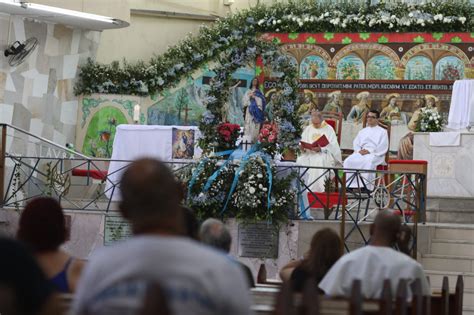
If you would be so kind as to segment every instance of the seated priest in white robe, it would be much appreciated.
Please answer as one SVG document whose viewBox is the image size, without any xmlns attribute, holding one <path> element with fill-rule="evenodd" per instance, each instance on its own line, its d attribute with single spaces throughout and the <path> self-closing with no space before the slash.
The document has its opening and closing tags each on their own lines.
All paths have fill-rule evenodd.
<svg viewBox="0 0 474 315">
<path fill-rule="evenodd" d="M 359 132 L 353 142 L 354 153 L 344 160 L 344 168 L 366 170 L 375 170 L 377 166 L 385 162 L 385 155 L 389 148 L 389 141 L 387 131 L 378 125 L 379 112 L 375 110 L 370 110 L 367 115 L 367 126 Z M 352 188 L 365 188 L 369 190 L 373 190 L 373 182 L 375 178 L 375 173 L 361 173 L 361 178 L 358 176 L 354 176 L 354 173 L 348 172 L 346 178 L 347 187 Z"/>
<path fill-rule="evenodd" d="M 317 111 L 312 111 L 311 116 L 311 124 L 306 127 L 302 134 L 301 141 L 306 143 L 311 144 L 325 136 L 328 142 L 327 146 L 321 147 L 317 146 L 313 148 L 305 148 L 300 145 L 301 153 L 297 159 L 297 163 L 303 166 L 322 167 L 331 167 L 340 166 L 342 162 L 341 152 L 334 129 L 324 121 L 321 112 Z M 323 192 L 327 176 L 322 176 L 326 170 L 324 169 L 309 169 L 305 181 L 313 192 Z"/>
<path fill-rule="evenodd" d="M 431 295 L 431 290 L 422 266 L 418 262 L 408 255 L 395 250 L 391 247 L 396 243 L 404 242 L 401 233 L 401 220 L 399 215 L 390 210 L 383 210 L 378 213 L 373 224 L 370 229 L 371 239 L 369 245 L 355 250 L 341 257 L 331 268 L 326 274 L 319 284 L 319 288 L 326 294 L 332 296 L 350 296 L 353 281 L 357 279 L 361 280 L 361 290 L 364 298 L 373 299 L 380 299 L 383 288 L 383 283 L 385 279 L 389 279 L 391 283 L 391 288 L 392 292 L 396 292 L 399 280 L 404 279 L 408 281 L 408 298 L 411 298 L 410 284 L 419 278 L 421 282 L 422 295 L 427 296 Z"/>
</svg>

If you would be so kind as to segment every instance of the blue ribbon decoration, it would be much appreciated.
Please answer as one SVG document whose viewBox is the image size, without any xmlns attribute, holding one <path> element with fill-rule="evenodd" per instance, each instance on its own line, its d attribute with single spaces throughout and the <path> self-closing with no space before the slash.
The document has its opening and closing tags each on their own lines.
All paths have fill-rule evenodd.
<svg viewBox="0 0 474 315">
<path fill-rule="evenodd" d="M 226 154 L 222 154 L 219 156 L 224 155 L 225 155 L 230 151 L 228 159 L 209 177 L 203 189 L 203 192 L 207 192 L 210 188 L 212 184 L 216 179 L 218 175 L 222 172 L 227 165 L 232 159 L 232 153 L 236 151 L 236 150 L 240 148 L 240 146 L 235 150 L 222 151 Z"/>
<path fill-rule="evenodd" d="M 221 216 L 226 210 L 231 197 L 237 185 L 240 174 L 246 164 L 247 164 L 248 160 L 252 154 L 258 150 L 259 146 L 259 144 L 258 143 L 253 145 L 241 160 L 240 165 L 236 172 L 228 195 L 224 206 L 220 213 Z"/>
<path fill-rule="evenodd" d="M 263 153 L 260 155 L 265 162 L 267 171 L 268 181 L 268 187 L 267 206 L 267 210 L 270 211 L 271 203 L 271 197 L 272 181 L 273 181 L 270 161 L 270 157 L 268 154 L 264 153 Z"/>
<path fill-rule="evenodd" d="M 189 200 L 191 195 L 191 190 L 195 183 L 197 179 L 197 178 L 202 171 L 206 162 L 211 158 L 207 157 L 200 161 L 197 167 L 193 173 L 190 181 L 188 185 L 187 199 Z M 213 155 L 215 157 L 223 156 L 228 154 L 232 154 L 235 150 L 236 149 L 233 149 L 229 150 L 218 152 Z"/>
</svg>

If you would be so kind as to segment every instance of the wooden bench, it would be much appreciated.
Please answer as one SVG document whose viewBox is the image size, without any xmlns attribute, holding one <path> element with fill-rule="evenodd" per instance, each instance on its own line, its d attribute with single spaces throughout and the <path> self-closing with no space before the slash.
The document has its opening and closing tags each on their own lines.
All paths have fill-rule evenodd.
<svg viewBox="0 0 474 315">
<path fill-rule="evenodd" d="M 321 314 L 328 315 L 409 315 L 462 315 L 463 280 L 462 276 L 458 276 L 455 293 L 449 293 L 447 276 L 443 281 L 443 287 L 441 293 L 435 293 L 431 296 L 423 296 L 421 283 L 419 279 L 411 284 L 412 300 L 408 300 L 407 284 L 405 280 L 399 282 L 395 296 L 391 293 L 391 285 L 389 280 L 384 280 L 384 287 L 380 299 L 363 299 L 361 293 L 361 285 L 360 280 L 356 280 L 353 284 L 351 297 L 347 298 L 337 297 L 329 297 L 317 294 L 315 285 L 306 284 L 303 294 L 293 292 L 290 282 L 285 282 L 280 289 L 276 288 L 256 288 L 251 291 L 253 302 L 252 310 L 257 314 L 298 315 L 317 315 Z"/>
</svg>

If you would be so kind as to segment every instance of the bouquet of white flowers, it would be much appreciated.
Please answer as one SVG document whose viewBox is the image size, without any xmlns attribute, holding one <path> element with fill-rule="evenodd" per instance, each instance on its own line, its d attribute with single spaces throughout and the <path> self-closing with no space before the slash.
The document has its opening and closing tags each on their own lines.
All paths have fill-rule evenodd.
<svg viewBox="0 0 474 315">
<path fill-rule="evenodd" d="M 442 130 L 442 118 L 441 116 L 435 108 L 422 108 L 421 111 L 419 120 L 417 122 L 416 131 L 421 132 L 438 132 Z"/>
</svg>

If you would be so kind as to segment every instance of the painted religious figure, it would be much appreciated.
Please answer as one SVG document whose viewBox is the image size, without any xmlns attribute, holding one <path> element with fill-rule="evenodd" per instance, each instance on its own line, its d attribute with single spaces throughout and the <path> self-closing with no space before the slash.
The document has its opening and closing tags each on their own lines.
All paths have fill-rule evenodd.
<svg viewBox="0 0 474 315">
<path fill-rule="evenodd" d="M 261 126 L 265 119 L 265 114 L 266 101 L 263 93 L 258 89 L 259 82 L 257 78 L 255 78 L 251 81 L 251 85 L 249 89 L 245 94 L 243 100 L 243 106 L 245 114 L 245 119 L 243 141 L 254 143 L 257 141 L 260 129 Z"/>
<path fill-rule="evenodd" d="M 315 93 L 310 90 L 304 90 L 304 97 L 303 102 L 300 106 L 298 110 L 298 115 L 303 126 L 307 126 L 309 124 L 311 116 L 311 112 L 314 110 L 318 110 L 318 108 L 316 100 Z"/>
<path fill-rule="evenodd" d="M 387 94 L 386 98 L 388 102 L 387 106 L 383 109 L 380 115 L 381 120 L 392 121 L 399 121 L 401 120 L 401 116 L 400 109 L 397 104 L 397 101 L 400 96 L 398 93 Z"/>
<path fill-rule="evenodd" d="M 266 120 L 272 122 L 274 117 L 273 109 L 274 105 L 274 103 L 278 95 L 277 94 L 277 90 L 275 89 L 270 89 L 269 91 L 265 93 L 265 99 L 269 100 L 270 101 L 266 104 L 264 112 Z"/>
<path fill-rule="evenodd" d="M 304 90 L 304 97 L 303 102 L 300 106 L 298 112 L 300 116 L 304 115 L 308 115 L 308 119 L 310 117 L 309 116 L 313 110 L 317 110 L 317 103 L 315 99 L 315 93 L 310 90 Z"/>
<path fill-rule="evenodd" d="M 426 96 L 425 94 L 426 106 L 429 109 L 437 109 L 439 112 L 439 109 L 437 107 L 437 102 L 439 101 L 438 97 L 435 96 L 430 94 L 427 94 Z"/>
<path fill-rule="evenodd" d="M 370 109 L 370 107 L 368 103 L 368 99 L 370 94 L 367 90 L 362 92 L 358 93 L 356 97 L 358 101 L 358 103 L 354 105 L 348 115 L 347 120 L 350 121 L 357 123 L 363 121 L 364 117 L 366 114 Z"/>
<path fill-rule="evenodd" d="M 330 97 L 329 101 L 324 107 L 323 111 L 328 112 L 335 112 L 337 113 L 342 112 L 342 107 L 341 109 L 340 103 L 341 91 L 337 90 L 338 91 L 334 91 L 328 94 L 329 99 Z"/>
<path fill-rule="evenodd" d="M 413 114 L 408 124 L 408 128 L 410 132 L 400 139 L 398 152 L 397 157 L 398 159 L 407 160 L 413 160 L 413 137 L 414 139 L 413 133 L 416 129 L 417 123 L 420 118 L 421 109 L 427 105 L 425 99 L 418 99 L 416 103 L 416 109 Z"/>
<path fill-rule="evenodd" d="M 194 130 L 184 130 L 173 128 L 172 133 L 172 159 L 193 159 L 194 153 Z"/>
</svg>

